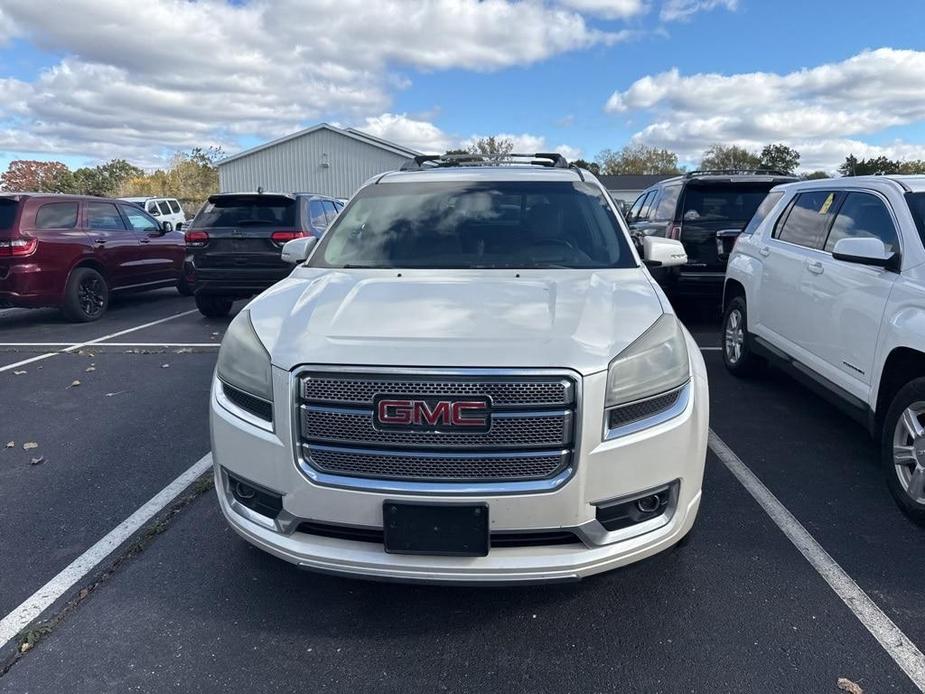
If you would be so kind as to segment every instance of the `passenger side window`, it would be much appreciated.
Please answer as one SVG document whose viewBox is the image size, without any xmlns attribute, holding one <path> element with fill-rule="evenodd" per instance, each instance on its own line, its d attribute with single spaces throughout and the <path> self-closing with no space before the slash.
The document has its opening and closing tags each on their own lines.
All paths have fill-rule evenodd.
<svg viewBox="0 0 925 694">
<path fill-rule="evenodd" d="M 158 201 L 158 206 L 162 215 L 170 215 L 171 211 L 169 206 L 166 201 Z"/>
<path fill-rule="evenodd" d="M 172 213 L 177 214 L 181 212 L 181 208 L 177 200 L 172 199 L 167 201 L 170 209 Z"/>
<path fill-rule="evenodd" d="M 160 224 L 138 207 L 131 205 L 120 205 L 120 209 L 128 221 L 131 228 L 137 231 L 146 232 L 156 232 L 160 230 Z"/>
<path fill-rule="evenodd" d="M 639 219 L 647 219 L 648 217 L 649 211 L 654 201 L 658 191 L 651 191 L 646 197 L 639 213 Z"/>
<path fill-rule="evenodd" d="M 625 220 L 632 223 L 637 217 L 648 194 L 643 193 L 636 199 L 629 211 Z"/>
<path fill-rule="evenodd" d="M 661 221 L 672 221 L 675 217 L 675 212 L 681 188 L 680 184 L 664 187 L 663 194 L 655 212 L 655 219 Z"/>
<path fill-rule="evenodd" d="M 848 194 L 836 217 L 825 245 L 825 251 L 832 252 L 837 241 L 846 238 L 878 238 L 885 244 L 888 252 L 899 252 L 897 234 L 890 213 L 880 199 L 870 194 L 853 192 Z"/>
<path fill-rule="evenodd" d="M 36 229 L 58 229 L 73 228 L 77 226 L 78 208 L 77 202 L 53 203 L 43 205 L 37 210 L 35 224 Z"/>
<path fill-rule="evenodd" d="M 160 214 L 156 201 L 149 201 L 146 205 L 145 209 L 149 213 L 155 216 L 159 216 Z"/>
<path fill-rule="evenodd" d="M 797 196 L 784 223 L 776 231 L 776 238 L 791 243 L 814 249 L 822 249 L 832 210 L 837 207 L 839 194 L 832 191 L 810 191 Z"/>
<path fill-rule="evenodd" d="M 311 221 L 311 224 L 315 229 L 322 230 L 326 229 L 327 225 L 327 220 L 321 200 L 314 199 L 309 202 L 309 213 Z"/>
<path fill-rule="evenodd" d="M 332 201 L 327 201 L 323 201 L 323 206 L 326 214 L 327 220 L 327 225 L 333 222 L 337 215 L 337 209 Z"/>
<path fill-rule="evenodd" d="M 111 203 L 95 202 L 86 203 L 86 214 L 88 227 L 91 229 L 110 230 L 126 230 L 125 225 L 115 205 Z"/>
</svg>

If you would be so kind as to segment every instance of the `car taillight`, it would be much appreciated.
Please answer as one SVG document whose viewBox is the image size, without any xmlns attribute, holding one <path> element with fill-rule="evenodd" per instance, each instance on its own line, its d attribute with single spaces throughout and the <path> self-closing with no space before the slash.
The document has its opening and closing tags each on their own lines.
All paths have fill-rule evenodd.
<svg viewBox="0 0 925 694">
<path fill-rule="evenodd" d="M 210 240 L 207 231 L 195 230 L 185 232 L 185 241 L 188 246 L 197 247 L 202 247 Z"/>
<path fill-rule="evenodd" d="M 281 245 L 289 241 L 306 236 L 306 232 L 302 231 L 276 231 L 271 234 L 271 239 L 275 244 Z"/>
<path fill-rule="evenodd" d="M 680 239 L 681 233 L 681 225 L 677 224 L 678 225 L 671 225 L 668 230 L 667 238 L 676 240 Z"/>
<path fill-rule="evenodd" d="M 21 238 L 12 240 L 0 240 L 0 257 L 9 257 L 26 256 L 32 254 L 35 250 L 37 246 L 37 239 L 33 238 Z"/>
</svg>

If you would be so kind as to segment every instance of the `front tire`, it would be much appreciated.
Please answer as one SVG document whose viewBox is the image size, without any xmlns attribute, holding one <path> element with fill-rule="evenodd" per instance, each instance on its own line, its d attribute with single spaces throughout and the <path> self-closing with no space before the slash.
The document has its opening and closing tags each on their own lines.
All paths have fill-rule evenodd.
<svg viewBox="0 0 925 694">
<path fill-rule="evenodd" d="M 110 292 L 105 279 L 100 273 L 90 267 L 80 267 L 72 271 L 68 279 L 61 311 L 67 320 L 73 322 L 91 322 L 99 319 L 107 311 Z"/>
<path fill-rule="evenodd" d="M 925 424 L 925 378 L 918 378 L 909 382 L 896 394 L 885 416 L 882 438 L 881 460 L 888 487 L 894 499 L 902 511 L 915 523 L 925 526 Z"/>
<path fill-rule="evenodd" d="M 735 297 L 728 304 L 724 313 L 722 327 L 722 348 L 723 360 L 727 370 L 736 377 L 746 377 L 754 374 L 762 365 L 762 359 L 753 353 L 747 327 L 747 311 L 746 302 L 743 297 Z"/>
<path fill-rule="evenodd" d="M 230 312 L 234 301 L 228 297 L 212 295 L 204 295 L 200 294 L 195 297 L 197 307 L 203 316 L 211 318 L 218 318 L 227 316 Z"/>
</svg>

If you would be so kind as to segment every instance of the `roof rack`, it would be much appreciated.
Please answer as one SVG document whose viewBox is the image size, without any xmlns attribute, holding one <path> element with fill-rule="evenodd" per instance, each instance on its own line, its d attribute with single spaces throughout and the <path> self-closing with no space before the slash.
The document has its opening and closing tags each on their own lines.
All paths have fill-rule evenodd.
<svg viewBox="0 0 925 694">
<path fill-rule="evenodd" d="M 764 175 L 793 177 L 793 175 L 778 170 L 770 169 L 715 169 L 711 170 L 697 170 L 686 172 L 684 175 L 685 178 L 700 176 L 721 175 Z"/>
<path fill-rule="evenodd" d="M 565 157 L 558 153 L 536 153 L 528 154 L 518 153 L 496 154 L 478 154 L 467 153 L 463 154 L 427 155 L 419 155 L 401 165 L 400 171 L 417 171 L 432 168 L 455 167 L 494 166 L 503 165 L 528 165 L 558 168 L 571 168 Z"/>
</svg>

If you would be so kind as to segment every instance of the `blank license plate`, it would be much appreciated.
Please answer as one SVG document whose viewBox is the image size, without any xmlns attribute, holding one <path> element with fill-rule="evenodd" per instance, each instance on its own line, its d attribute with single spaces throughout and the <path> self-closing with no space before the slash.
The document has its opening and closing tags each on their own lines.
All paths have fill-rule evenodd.
<svg viewBox="0 0 925 694">
<path fill-rule="evenodd" d="M 414 503 L 401 503 L 386 501 L 383 506 L 385 552 L 399 554 L 459 556 L 487 556 L 489 548 L 488 504 L 461 505 Z"/>
</svg>

